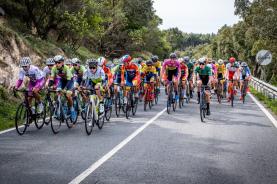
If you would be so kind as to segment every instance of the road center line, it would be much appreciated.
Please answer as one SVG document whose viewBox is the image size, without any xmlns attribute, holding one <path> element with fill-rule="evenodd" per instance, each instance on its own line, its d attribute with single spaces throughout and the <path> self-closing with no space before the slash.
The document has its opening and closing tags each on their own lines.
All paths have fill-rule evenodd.
<svg viewBox="0 0 277 184">
<path fill-rule="evenodd" d="M 252 99 L 264 113 L 270 120 L 277 129 L 277 122 L 275 118 L 271 115 L 267 109 L 265 109 L 265 108 L 253 95 L 249 93 L 249 95 Z"/>
<path fill-rule="evenodd" d="M 142 126 L 139 128 L 125 139 L 111 150 L 111 151 L 104 155 L 104 156 L 94 163 L 87 169 L 78 176 L 72 180 L 69 184 L 78 184 L 81 182 L 88 176 L 92 173 L 99 167 L 108 160 L 122 148 L 127 144 L 140 133 L 147 127 L 151 124 L 160 116 L 166 111 L 166 108 L 165 108 L 154 117 L 147 122 Z"/>
</svg>

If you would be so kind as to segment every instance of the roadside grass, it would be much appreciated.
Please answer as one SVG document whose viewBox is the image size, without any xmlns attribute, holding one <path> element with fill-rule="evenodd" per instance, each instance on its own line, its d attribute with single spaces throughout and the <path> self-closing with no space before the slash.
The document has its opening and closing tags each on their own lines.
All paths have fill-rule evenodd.
<svg viewBox="0 0 277 184">
<path fill-rule="evenodd" d="M 265 104 L 267 108 L 269 108 L 276 116 L 277 114 L 277 100 L 271 99 L 265 96 L 261 93 L 257 91 L 252 87 L 250 85 L 250 90 L 252 94 L 256 97 L 257 97 L 257 99 Z"/>
<path fill-rule="evenodd" d="M 5 89 L 1 86 L 0 87 L 0 131 L 3 130 L 13 127 L 14 127 L 14 119 L 16 111 L 16 109 L 19 103 L 19 100 L 12 97 L 12 95 Z"/>
</svg>

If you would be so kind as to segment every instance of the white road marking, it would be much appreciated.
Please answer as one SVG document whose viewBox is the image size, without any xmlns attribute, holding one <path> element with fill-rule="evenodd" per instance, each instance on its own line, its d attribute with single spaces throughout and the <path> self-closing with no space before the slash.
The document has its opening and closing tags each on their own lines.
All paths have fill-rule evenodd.
<svg viewBox="0 0 277 184">
<path fill-rule="evenodd" d="M 14 130 L 17 128 L 11 128 L 0 132 L 0 135 Z"/>
<path fill-rule="evenodd" d="M 270 120 L 277 129 L 277 122 L 275 118 L 271 115 L 267 109 L 265 109 L 265 108 L 253 95 L 249 93 L 249 95 L 252 99 L 258 106 L 265 114 Z"/>
<path fill-rule="evenodd" d="M 127 144 L 153 122 L 166 111 L 166 108 L 160 112 L 154 117 L 151 119 L 138 129 L 125 139 L 111 150 L 111 151 L 104 155 L 104 156 L 94 163 L 87 169 L 78 176 L 72 180 L 69 184 L 78 184 L 81 182 L 92 173 L 99 167 L 108 160 L 122 148 Z"/>
<path fill-rule="evenodd" d="M 14 127 L 6 130 L 1 131 L 0 134 L 0 135 L 14 130 L 17 128 Z M 20 126 L 18 127 L 21 128 L 24 126 L 22 125 Z M 30 125 L 34 124 L 35 123 L 31 123 Z M 46 118 L 47 121 L 49 118 Z M 40 121 L 42 121 L 41 119 Z"/>
</svg>

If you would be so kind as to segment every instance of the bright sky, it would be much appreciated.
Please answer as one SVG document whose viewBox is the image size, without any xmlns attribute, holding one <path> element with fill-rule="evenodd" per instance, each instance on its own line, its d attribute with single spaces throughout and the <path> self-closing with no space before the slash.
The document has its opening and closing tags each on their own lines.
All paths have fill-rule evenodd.
<svg viewBox="0 0 277 184">
<path fill-rule="evenodd" d="M 177 27 L 184 32 L 203 33 L 216 33 L 224 24 L 231 25 L 238 22 L 239 18 L 234 15 L 234 0 L 154 0 L 154 7 L 158 16 L 163 19 L 163 24 L 159 27 L 162 29 L 166 29 L 174 27 Z"/>
</svg>

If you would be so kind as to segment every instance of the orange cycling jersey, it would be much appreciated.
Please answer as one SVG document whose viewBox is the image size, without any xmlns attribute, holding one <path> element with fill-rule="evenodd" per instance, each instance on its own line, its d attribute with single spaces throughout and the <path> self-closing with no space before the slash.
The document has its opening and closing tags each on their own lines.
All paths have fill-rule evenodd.
<svg viewBox="0 0 277 184">
<path fill-rule="evenodd" d="M 139 81 L 140 75 L 139 69 L 137 65 L 133 63 L 131 63 L 127 66 L 125 66 L 123 65 L 121 73 L 121 78 L 123 81 L 127 79 L 128 80 L 135 80 Z"/>
<path fill-rule="evenodd" d="M 180 65 L 181 71 L 181 78 L 183 79 L 187 79 L 188 75 L 188 68 L 186 64 L 181 63 Z"/>
<path fill-rule="evenodd" d="M 108 85 L 111 86 L 113 82 L 113 77 L 111 71 L 107 66 L 103 65 L 102 69 L 103 69 L 107 77 Z"/>
</svg>

